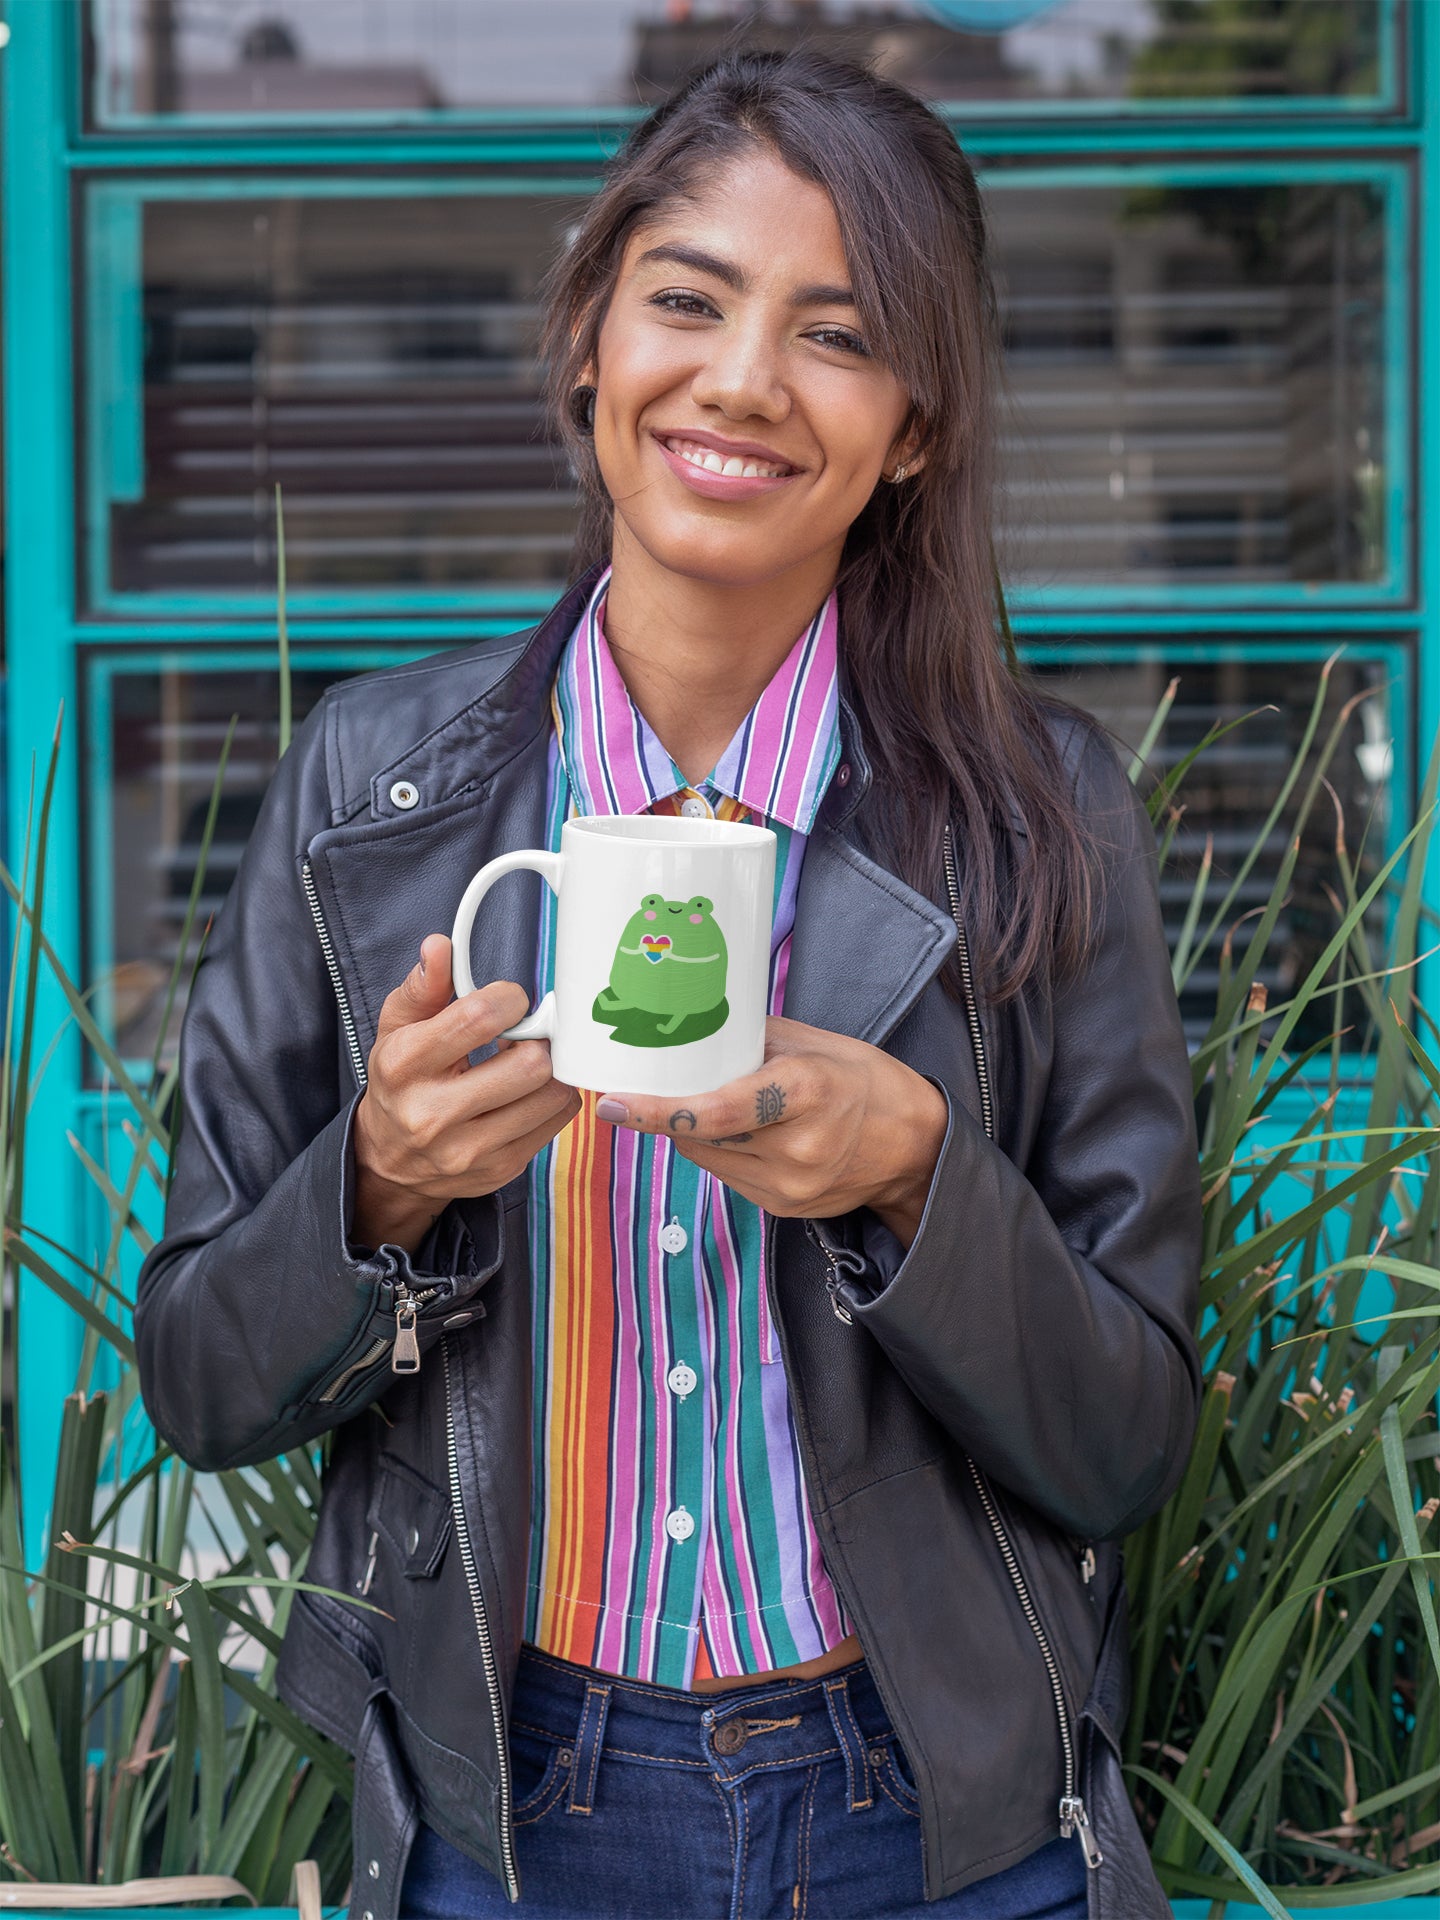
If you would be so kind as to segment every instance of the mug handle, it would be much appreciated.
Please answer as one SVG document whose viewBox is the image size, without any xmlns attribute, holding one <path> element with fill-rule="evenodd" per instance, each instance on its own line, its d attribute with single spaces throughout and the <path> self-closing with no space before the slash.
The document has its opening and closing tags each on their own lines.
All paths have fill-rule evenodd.
<svg viewBox="0 0 1440 1920">
<path fill-rule="evenodd" d="M 565 857 L 558 853 L 524 849 L 494 859 L 473 876 L 462 898 L 452 930 L 452 971 L 455 993 L 460 996 L 476 989 L 470 966 L 469 947 L 475 917 L 482 899 L 499 878 L 515 870 L 537 871 L 559 898 Z M 498 1036 L 511 1039 L 553 1038 L 556 1014 L 554 991 L 548 992 L 534 1011 Z"/>
</svg>

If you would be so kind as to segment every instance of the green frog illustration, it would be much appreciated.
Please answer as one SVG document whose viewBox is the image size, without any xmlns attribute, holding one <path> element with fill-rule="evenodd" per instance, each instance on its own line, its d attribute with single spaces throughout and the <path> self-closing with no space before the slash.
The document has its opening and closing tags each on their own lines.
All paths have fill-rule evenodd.
<svg viewBox="0 0 1440 1920">
<path fill-rule="evenodd" d="M 698 895 L 686 900 L 668 900 L 658 893 L 646 894 L 620 935 L 607 986 L 597 997 L 591 1012 L 596 1022 L 612 1027 L 614 1040 L 624 1045 L 660 1047 L 685 1044 L 719 1030 L 729 1013 L 726 997 L 727 947 L 708 898 Z"/>
</svg>

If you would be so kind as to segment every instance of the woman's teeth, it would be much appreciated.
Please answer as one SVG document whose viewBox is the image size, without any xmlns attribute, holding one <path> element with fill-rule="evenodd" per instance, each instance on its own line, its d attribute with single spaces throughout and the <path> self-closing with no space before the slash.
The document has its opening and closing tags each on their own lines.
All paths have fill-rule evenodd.
<svg viewBox="0 0 1440 1920">
<path fill-rule="evenodd" d="M 687 441 L 667 439 L 664 443 L 669 451 L 691 464 L 707 471 L 732 477 L 780 477 L 792 470 L 787 466 L 734 456 L 725 457 L 713 450 Z"/>
</svg>

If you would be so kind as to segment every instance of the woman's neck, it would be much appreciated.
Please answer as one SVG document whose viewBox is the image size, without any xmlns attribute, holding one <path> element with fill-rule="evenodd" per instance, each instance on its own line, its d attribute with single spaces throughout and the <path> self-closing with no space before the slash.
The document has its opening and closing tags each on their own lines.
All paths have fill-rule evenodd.
<svg viewBox="0 0 1440 1920">
<path fill-rule="evenodd" d="M 839 555 L 826 553 L 774 580 L 733 587 L 683 576 L 662 567 L 627 540 L 619 524 L 605 614 L 605 638 L 631 699 L 691 785 L 705 778 L 833 586 Z"/>
</svg>

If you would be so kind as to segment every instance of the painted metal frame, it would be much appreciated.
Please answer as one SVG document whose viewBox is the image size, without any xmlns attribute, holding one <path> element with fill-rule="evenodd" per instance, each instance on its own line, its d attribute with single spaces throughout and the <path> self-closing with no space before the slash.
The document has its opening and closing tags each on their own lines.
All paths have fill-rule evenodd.
<svg viewBox="0 0 1440 1920">
<path fill-rule="evenodd" d="M 150 605 L 96 623 L 76 610 L 72 293 L 72 188 L 86 180 L 115 184 L 171 171 L 195 186 L 224 170 L 267 177 L 308 168 L 447 169 L 524 166 L 552 193 L 570 169 L 589 174 L 624 136 L 625 124 L 471 125 L 462 129 L 227 127 L 223 134 L 92 134 L 82 122 L 75 0 L 4 0 L 11 38 L 0 57 L 0 164 L 5 286 L 4 439 L 7 468 L 5 859 L 19 872 L 34 759 L 43 764 L 62 700 L 64 712 L 45 927 L 64 965 L 76 972 L 81 952 L 80 822 L 86 802 L 74 726 L 79 650 L 91 642 L 137 652 L 202 647 L 217 664 L 236 643 L 274 644 L 270 609 L 192 610 L 158 633 Z M 1409 118 L 1372 106 L 1341 114 L 1296 101 L 1277 114 L 1243 103 L 1201 119 L 1086 114 L 1004 122 L 966 106 L 953 121 L 976 162 L 1024 159 L 1059 180 L 1133 159 L 1155 173 L 1206 167 L 1249 179 L 1266 163 L 1283 177 L 1332 175 L 1336 166 L 1389 181 L 1395 328 L 1387 343 L 1400 427 L 1408 436 L 1414 411 L 1414 480 L 1398 484 L 1393 502 L 1415 570 L 1411 607 L 1402 570 L 1389 597 L 1342 606 L 1307 593 L 1288 603 L 1204 606 L 1187 592 L 1162 605 L 1101 595 L 1091 604 L 1017 604 L 1017 635 L 1052 659 L 1074 646 L 1088 659 L 1109 649 L 1154 650 L 1213 643 L 1272 658 L 1314 658 L 1341 626 L 1363 648 L 1399 660 L 1415 635 L 1414 671 L 1405 684 L 1415 722 L 1417 775 L 1440 723 L 1440 571 L 1433 504 L 1440 496 L 1440 9 L 1395 8 L 1396 69 L 1412 75 Z M 59 1145 L 70 1127 L 92 1141 L 105 1125 L 101 1094 L 81 1088 L 81 1044 L 57 988 L 42 985 L 39 1037 L 56 1042 L 31 1110 L 32 1137 L 57 1147 L 32 1167 L 24 1217 L 63 1240 L 94 1206 L 89 1179 Z M 33 1566 L 43 1550 L 61 1400 L 72 1383 L 80 1323 L 37 1282 L 23 1275 L 19 1284 L 26 1553 Z M 342 613 L 298 608 L 291 623 L 294 646 L 414 648 L 416 607 L 382 611 L 371 599 Z M 427 610 L 422 632 L 430 646 L 506 630 L 525 609 Z M 1421 993 L 1440 995 L 1440 964 L 1421 968 Z M 1440 853 L 1436 854 L 1427 897 L 1440 906 Z M 986 170 L 997 191 L 1007 169 Z M 1414 407 L 1403 382 L 1414 369 Z"/>
<path fill-rule="evenodd" d="M 182 619 L 269 605 L 268 594 L 240 590 L 142 594 L 115 592 L 106 577 L 109 501 L 140 493 L 139 407 L 141 336 L 138 290 L 143 207 L 151 201 L 356 198 L 580 196 L 595 190 L 599 176 L 462 176 L 440 174 L 351 177 L 335 173 L 206 171 L 86 181 L 81 196 L 83 255 L 91 287 L 104 297 L 81 300 L 84 347 L 83 392 L 84 575 L 88 611 L 99 618 Z M 1094 163 L 989 170 L 982 175 L 986 192 L 1318 184 L 1353 184 L 1372 188 L 1382 200 L 1386 270 L 1383 337 L 1386 574 L 1376 582 L 1229 582 L 1016 586 L 1010 596 L 1016 614 L 1074 608 L 1303 609 L 1312 616 L 1341 609 L 1407 605 L 1413 596 L 1413 560 L 1406 509 L 1414 485 L 1408 399 L 1411 382 L 1410 301 L 1413 218 L 1411 162 L 1378 156 L 1363 160 L 1179 162 L 1121 167 Z M 519 619 L 545 610 L 555 591 L 538 584 L 535 588 L 291 590 L 292 610 L 329 615 L 355 611 L 439 614 L 510 612 Z M 136 371 L 126 380 L 126 356 Z"/>
<path fill-rule="evenodd" d="M 1162 125 L 1194 121 L 1283 120 L 1325 116 L 1339 121 L 1397 115 L 1406 110 L 1402 0 L 1381 0 L 1377 12 L 1378 85 L 1372 93 L 1301 95 L 1280 97 L 1062 98 L 1022 101 L 935 101 L 936 111 L 958 122 L 1010 123 L 1069 121 L 1084 123 L 1117 116 Z M 296 129 L 487 128 L 522 130 L 538 135 L 581 127 L 615 128 L 620 138 L 642 115 L 642 110 L 618 105 L 541 109 L 466 108 L 353 111 L 322 115 L 306 110 L 239 115 L 181 112 L 158 117 L 124 110 L 103 117 L 93 111 L 94 99 L 86 103 L 85 130 L 90 137 L 112 138 L 151 133 L 160 126 L 184 135 L 230 132 L 238 125 L 268 131 Z M 1008 20 L 997 31 L 1021 22 Z"/>
</svg>

